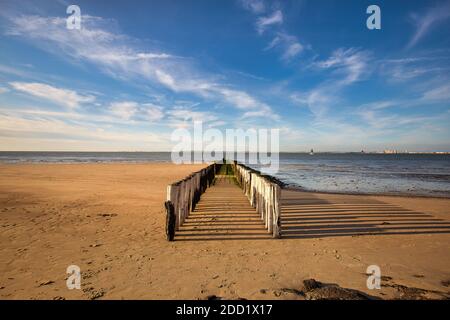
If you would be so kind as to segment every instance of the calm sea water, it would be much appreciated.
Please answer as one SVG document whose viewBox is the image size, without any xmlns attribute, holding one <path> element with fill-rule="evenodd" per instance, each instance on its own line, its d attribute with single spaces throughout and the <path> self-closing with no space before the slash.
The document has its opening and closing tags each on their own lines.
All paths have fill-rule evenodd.
<svg viewBox="0 0 450 320">
<path fill-rule="evenodd" d="M 349 153 L 336 154 L 330 153 L 313 154 L 280 154 L 280 168 L 276 176 L 286 183 L 312 191 L 363 193 L 381 193 L 411 195 L 450 197 L 450 155 L 428 154 L 371 154 Z"/>
<path fill-rule="evenodd" d="M 84 163 L 107 162 L 170 162 L 171 160 L 170 153 L 166 152 L 8 152 L 0 152 L 0 162 L 13 163 L 31 162 L 38 163 L 51 163 L 55 162 L 64 163 Z"/>
<path fill-rule="evenodd" d="M 290 185 L 313 191 L 364 193 L 378 193 L 401 194 L 450 197 L 450 155 L 424 154 L 370 154 L 348 153 L 320 153 L 312 155 L 305 153 L 280 153 L 280 168 L 276 176 L 283 181 Z M 43 163 L 50 162 L 75 163 L 92 162 L 171 162 L 170 153 L 164 152 L 0 152 L 0 162 L 14 163 L 33 162 Z"/>
</svg>

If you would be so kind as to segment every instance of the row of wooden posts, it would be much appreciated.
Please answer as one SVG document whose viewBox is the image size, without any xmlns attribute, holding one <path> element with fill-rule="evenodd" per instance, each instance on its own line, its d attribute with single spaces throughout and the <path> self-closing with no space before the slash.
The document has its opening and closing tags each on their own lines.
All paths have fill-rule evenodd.
<svg viewBox="0 0 450 320">
<path fill-rule="evenodd" d="M 167 201 L 165 202 L 166 214 L 166 239 L 173 242 L 176 230 L 183 224 L 189 213 L 193 211 L 201 196 L 214 182 L 215 175 L 219 172 L 222 166 L 225 165 L 227 174 L 231 168 L 236 179 L 251 204 L 261 216 L 269 233 L 275 238 L 281 238 L 281 232 L 280 201 L 281 199 L 281 182 L 271 176 L 265 175 L 233 160 L 232 164 L 212 164 L 201 170 L 193 173 L 184 179 L 167 186 Z"/>
<path fill-rule="evenodd" d="M 207 167 L 199 171 L 193 173 L 184 179 L 167 186 L 167 201 L 165 202 L 166 214 L 166 232 L 167 240 L 172 241 L 174 240 L 175 231 L 180 227 L 187 217 L 189 213 L 193 211 L 200 198 L 201 194 L 205 192 L 207 188 L 213 184 L 216 171 L 216 164 L 212 164 Z"/>
<path fill-rule="evenodd" d="M 258 171 L 252 169 L 242 164 L 235 162 L 234 161 L 233 166 L 234 173 L 237 180 L 251 204 L 261 216 L 261 218 L 264 222 L 268 232 L 272 234 L 273 238 L 281 238 L 281 182 L 278 180 L 268 175 L 263 175 Z"/>
</svg>

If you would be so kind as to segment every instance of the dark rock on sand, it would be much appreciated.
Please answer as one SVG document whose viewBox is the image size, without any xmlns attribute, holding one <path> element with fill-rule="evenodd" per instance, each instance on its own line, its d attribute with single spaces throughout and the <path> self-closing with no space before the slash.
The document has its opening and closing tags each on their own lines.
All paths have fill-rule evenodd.
<svg viewBox="0 0 450 320">
<path fill-rule="evenodd" d="M 366 294 L 356 290 L 352 289 L 343 288 L 338 285 L 334 284 L 325 284 L 315 280 L 316 279 L 308 279 L 303 281 L 303 293 L 306 299 L 311 300 L 364 300 L 375 299 L 375 297 L 371 297 Z"/>
<path fill-rule="evenodd" d="M 303 281 L 304 290 L 306 291 L 310 291 L 321 287 L 321 283 L 316 281 L 315 279 L 308 279 Z"/>
<path fill-rule="evenodd" d="M 307 279 L 303 281 L 303 284 L 300 290 L 296 289 L 286 288 L 274 291 L 274 295 L 278 297 L 283 293 L 291 293 L 301 297 L 308 300 L 362 300 L 379 299 L 379 298 L 370 296 L 362 292 L 352 289 L 343 288 L 336 284 L 328 284 L 322 283 L 313 279 Z"/>
</svg>

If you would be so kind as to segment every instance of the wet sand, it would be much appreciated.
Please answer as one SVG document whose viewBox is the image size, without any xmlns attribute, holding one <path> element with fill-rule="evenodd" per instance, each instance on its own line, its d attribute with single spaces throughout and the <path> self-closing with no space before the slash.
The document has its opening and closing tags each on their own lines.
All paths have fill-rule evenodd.
<svg viewBox="0 0 450 320">
<path fill-rule="evenodd" d="M 0 165 L 0 299 L 205 299 L 212 296 L 231 299 L 308 299 L 298 291 L 304 287 L 303 280 L 312 278 L 325 284 L 334 284 L 359 291 L 372 297 L 387 299 L 445 298 L 449 292 L 450 267 L 450 199 L 342 195 L 283 191 L 282 229 L 284 238 L 280 240 L 246 237 L 235 240 L 202 236 L 205 240 L 181 240 L 167 243 L 164 236 L 165 217 L 163 203 L 165 199 L 166 185 L 198 169 L 202 165 L 178 166 L 170 164 L 36 164 Z M 366 285 L 366 267 L 376 264 L 382 269 L 382 290 L 369 290 Z M 66 286 L 66 267 L 73 264 L 80 266 L 82 275 L 81 290 L 68 290 Z"/>
</svg>

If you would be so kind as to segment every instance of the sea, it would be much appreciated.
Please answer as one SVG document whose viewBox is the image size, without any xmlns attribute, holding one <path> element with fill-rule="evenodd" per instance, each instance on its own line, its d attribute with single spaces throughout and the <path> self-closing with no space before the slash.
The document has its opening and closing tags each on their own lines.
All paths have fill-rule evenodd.
<svg viewBox="0 0 450 320">
<path fill-rule="evenodd" d="M 274 175 L 290 187 L 308 191 L 340 193 L 371 194 L 388 194 L 420 196 L 450 197 L 450 154 L 389 154 L 367 153 L 279 153 L 279 170 Z M 171 154 L 167 152 L 0 152 L 0 162 L 5 163 L 98 163 L 121 162 L 134 163 L 157 162 L 171 162 Z M 259 165 L 248 164 L 256 169 L 261 169 Z"/>
</svg>

